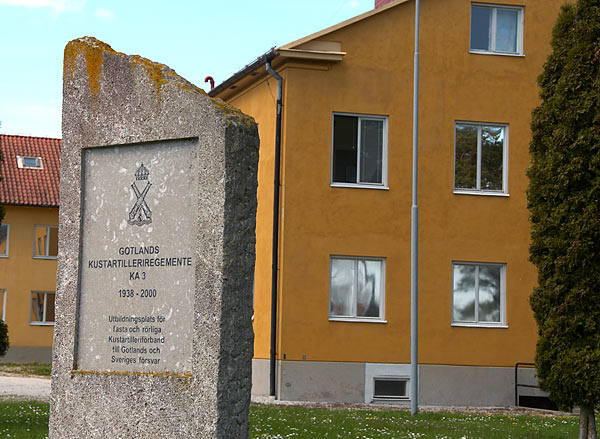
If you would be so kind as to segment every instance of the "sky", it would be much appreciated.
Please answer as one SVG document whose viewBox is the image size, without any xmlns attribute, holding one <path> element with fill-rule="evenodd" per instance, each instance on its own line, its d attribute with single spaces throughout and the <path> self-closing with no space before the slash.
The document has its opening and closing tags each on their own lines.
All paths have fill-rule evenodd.
<svg viewBox="0 0 600 439">
<path fill-rule="evenodd" d="M 206 76 L 213 76 L 217 85 L 274 46 L 280 46 L 372 9 L 375 0 L 169 0 L 0 0 L 0 133 L 61 138 L 62 71 L 64 46 L 71 40 L 85 36 L 92 36 L 108 44 L 117 51 L 129 54 L 136 54 L 167 65 L 188 80 L 208 92 L 210 85 L 204 82 Z"/>
</svg>

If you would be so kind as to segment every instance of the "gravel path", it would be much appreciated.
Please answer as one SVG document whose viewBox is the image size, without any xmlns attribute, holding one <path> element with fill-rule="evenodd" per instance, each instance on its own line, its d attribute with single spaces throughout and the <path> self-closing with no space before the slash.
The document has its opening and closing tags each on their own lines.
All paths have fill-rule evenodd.
<svg viewBox="0 0 600 439">
<path fill-rule="evenodd" d="M 48 401 L 50 396 L 50 388 L 51 380 L 48 378 L 44 378 L 21 376 L 10 374 L 0 374 L 0 399 L 31 399 Z"/>
<path fill-rule="evenodd" d="M 0 373 L 0 399 L 31 399 L 49 401 L 51 379 L 43 378 Z M 544 416 L 553 416 L 560 415 L 572 416 L 577 413 L 565 413 L 519 407 L 481 407 L 421 406 L 420 410 L 424 412 L 436 412 L 440 411 L 447 412 L 476 413 L 511 414 L 532 414 Z M 316 407 L 328 409 L 373 410 L 390 409 L 409 410 L 409 406 L 393 406 L 382 404 L 350 404 L 282 401 L 272 399 L 268 397 L 252 396 L 252 403 L 272 405 Z"/>
</svg>

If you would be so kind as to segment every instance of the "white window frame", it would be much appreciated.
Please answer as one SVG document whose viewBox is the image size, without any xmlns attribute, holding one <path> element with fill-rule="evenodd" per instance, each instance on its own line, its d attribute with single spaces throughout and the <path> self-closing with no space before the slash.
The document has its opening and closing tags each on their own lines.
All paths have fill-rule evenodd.
<svg viewBox="0 0 600 439">
<path fill-rule="evenodd" d="M 0 293 L 2 294 L 2 299 L 0 302 L 0 309 L 1 313 L 0 316 L 0 320 L 6 322 L 6 311 L 7 293 L 5 289 L 0 289 Z"/>
<path fill-rule="evenodd" d="M 378 375 L 378 376 L 373 377 L 373 401 L 376 402 L 404 401 L 410 401 L 410 381 L 409 377 L 387 376 L 382 376 Z M 379 380 L 382 381 L 389 381 L 406 382 L 406 395 L 402 396 L 393 396 L 389 395 L 385 396 L 377 396 L 375 393 L 375 382 Z"/>
<path fill-rule="evenodd" d="M 451 289 L 452 293 L 451 302 L 451 326 L 464 327 L 495 328 L 508 328 L 506 317 L 506 263 L 473 262 L 459 261 L 453 261 L 452 264 Z M 475 281 L 476 290 L 475 295 L 475 321 L 471 322 L 457 321 L 454 320 L 454 269 L 455 265 L 471 265 L 477 267 Z M 479 306 L 479 266 L 496 266 L 501 268 L 500 277 L 500 322 L 478 322 Z"/>
<path fill-rule="evenodd" d="M 481 54 L 524 57 L 523 43 L 524 23 L 524 6 L 516 6 L 499 4 L 477 3 L 472 3 L 471 6 L 470 27 L 469 34 L 469 52 L 475 54 Z M 497 9 L 515 10 L 519 12 L 518 18 L 516 42 L 517 46 L 517 52 L 511 52 L 495 51 L 496 41 Z M 490 49 L 488 50 L 475 49 L 471 48 L 472 14 L 473 7 L 484 7 L 492 10 L 490 34 Z"/>
<path fill-rule="evenodd" d="M 48 304 L 47 295 L 50 294 L 54 294 L 56 299 L 56 291 L 31 291 L 30 298 L 30 325 L 37 326 L 53 326 L 55 323 L 55 321 L 50 321 L 52 322 L 47 321 L 47 302 Z M 43 312 L 42 321 L 33 321 L 32 318 L 33 317 L 32 304 L 34 294 L 44 294 L 44 307 Z"/>
<path fill-rule="evenodd" d="M 4 254 L 0 254 L 0 258 L 8 258 L 9 254 L 10 234 L 10 225 L 5 223 L 4 223 L 0 225 L 3 226 L 1 227 L 6 226 L 7 230 L 6 241 L 6 253 Z"/>
<path fill-rule="evenodd" d="M 331 158 L 330 181 L 330 187 L 337 187 L 377 189 L 388 190 L 387 172 L 388 164 L 388 116 L 378 115 L 373 115 L 354 113 L 335 112 L 332 114 L 331 127 Z M 333 182 L 334 168 L 334 126 L 335 116 L 343 116 L 358 117 L 357 146 L 357 183 L 339 182 Z M 383 121 L 383 140 L 382 163 L 382 183 L 372 183 L 360 182 L 360 174 L 361 120 L 370 120 Z"/>
<path fill-rule="evenodd" d="M 329 294 L 328 309 L 329 321 L 359 322 L 388 323 L 385 319 L 385 285 L 386 259 L 381 257 L 363 257 L 339 255 L 330 255 L 329 272 Z M 372 317 L 334 316 L 331 315 L 332 285 L 332 263 L 334 259 L 352 260 L 358 263 L 358 261 L 376 261 L 381 262 L 381 268 L 380 313 L 379 317 Z M 355 268 L 355 287 L 358 283 L 358 270 Z M 356 314 L 356 301 L 353 305 L 354 309 L 354 314 Z M 356 287 L 354 291 L 358 291 Z"/>
<path fill-rule="evenodd" d="M 502 123 L 493 123 L 466 121 L 456 120 L 454 126 L 454 154 L 453 161 L 454 165 L 453 180 L 453 190 L 454 194 L 484 195 L 488 196 L 509 196 L 508 189 L 508 158 L 509 136 L 509 125 Z M 502 177 L 503 190 L 489 190 L 481 189 L 481 168 L 482 146 L 482 127 L 502 127 L 504 130 L 504 135 Z M 456 141 L 457 125 L 469 125 L 478 127 L 477 142 L 477 167 L 476 188 L 456 188 L 456 160 L 457 148 Z"/>
<path fill-rule="evenodd" d="M 53 256 L 49 255 L 50 237 L 50 229 L 57 229 L 58 232 L 58 226 L 42 225 L 34 225 L 33 232 L 33 238 L 32 257 L 35 259 L 57 259 L 57 256 Z M 49 238 L 46 240 L 45 251 L 45 255 L 36 255 L 36 228 L 46 228 L 46 236 Z M 58 249 L 57 252 L 58 254 Z"/>
<path fill-rule="evenodd" d="M 32 169 L 43 170 L 43 164 L 42 157 L 30 156 L 21 156 L 17 155 L 17 160 L 18 168 L 23 169 Z M 34 166 L 29 166 L 25 164 L 25 159 L 32 159 L 36 160 L 36 165 Z"/>
</svg>

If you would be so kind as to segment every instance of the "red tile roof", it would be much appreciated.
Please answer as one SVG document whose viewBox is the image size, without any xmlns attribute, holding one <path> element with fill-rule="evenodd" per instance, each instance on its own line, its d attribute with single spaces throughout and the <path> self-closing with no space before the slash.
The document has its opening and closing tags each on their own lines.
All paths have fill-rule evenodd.
<svg viewBox="0 0 600 439">
<path fill-rule="evenodd" d="M 60 160 L 61 139 L 10 135 L 0 134 L 0 149 L 2 153 L 3 161 L 0 165 L 0 204 L 15 205 L 59 207 L 59 182 Z M 43 169 L 23 169 L 18 167 L 17 156 L 34 157 L 41 157 Z"/>
</svg>

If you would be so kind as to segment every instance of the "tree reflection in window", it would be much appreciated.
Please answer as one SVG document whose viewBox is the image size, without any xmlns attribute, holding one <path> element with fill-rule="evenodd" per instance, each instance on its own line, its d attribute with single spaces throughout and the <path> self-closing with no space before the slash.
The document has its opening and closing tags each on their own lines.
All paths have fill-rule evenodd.
<svg viewBox="0 0 600 439">
<path fill-rule="evenodd" d="M 497 264 L 457 264 L 453 264 L 453 322 L 462 323 L 502 323 L 502 289 L 504 266 Z"/>
</svg>

